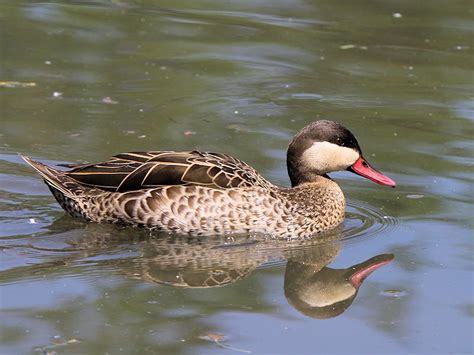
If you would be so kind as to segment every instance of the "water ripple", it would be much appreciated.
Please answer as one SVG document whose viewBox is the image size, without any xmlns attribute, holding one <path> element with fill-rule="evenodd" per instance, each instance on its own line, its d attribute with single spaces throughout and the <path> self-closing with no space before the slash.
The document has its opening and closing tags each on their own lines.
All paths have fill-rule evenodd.
<svg viewBox="0 0 474 355">
<path fill-rule="evenodd" d="M 350 202 L 347 207 L 346 218 L 341 240 L 365 239 L 388 232 L 390 230 L 394 229 L 399 224 L 399 220 L 391 216 L 385 215 L 381 210 L 369 205 L 363 204 L 359 202 Z"/>
</svg>

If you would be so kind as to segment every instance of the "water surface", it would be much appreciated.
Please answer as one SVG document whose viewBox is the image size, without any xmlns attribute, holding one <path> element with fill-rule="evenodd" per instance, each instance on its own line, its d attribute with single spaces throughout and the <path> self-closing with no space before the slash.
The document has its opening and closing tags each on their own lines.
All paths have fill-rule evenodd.
<svg viewBox="0 0 474 355">
<path fill-rule="evenodd" d="M 474 106 L 472 5 L 467 1 L 418 3 L 407 1 L 310 2 L 288 1 L 217 2 L 100 0 L 40 2 L 4 1 L 0 5 L 2 56 L 0 71 L 0 286 L 0 353 L 56 353 L 221 353 L 225 352 L 282 353 L 473 353 L 472 227 Z M 286 145 L 295 132 L 316 119 L 334 119 L 353 130 L 368 160 L 399 183 L 394 191 L 345 172 L 333 174 L 348 198 L 348 217 L 341 230 L 323 240 L 292 243 L 248 236 L 195 239 L 171 238 L 130 228 L 89 224 L 65 216 L 39 177 L 19 158 L 18 152 L 49 163 L 97 161 L 123 151 L 172 149 L 181 150 L 197 149 L 227 153 L 244 160 L 276 184 L 288 186 L 285 163 Z M 384 261 L 393 253 L 395 259 L 366 278 L 355 297 L 331 310 L 321 309 L 328 301 L 320 289 L 330 289 L 333 300 L 344 295 L 342 272 L 367 260 Z M 313 304 L 312 310 L 300 302 L 303 298 Z"/>
</svg>

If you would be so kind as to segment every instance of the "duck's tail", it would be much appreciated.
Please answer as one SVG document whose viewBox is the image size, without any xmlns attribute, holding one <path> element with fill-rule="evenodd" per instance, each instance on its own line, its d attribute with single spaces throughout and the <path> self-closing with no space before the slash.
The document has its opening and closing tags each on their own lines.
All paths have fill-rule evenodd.
<svg viewBox="0 0 474 355">
<path fill-rule="evenodd" d="M 48 166 L 42 163 L 35 161 L 30 158 L 26 156 L 20 155 L 25 162 L 26 162 L 42 176 L 45 182 L 50 188 L 58 191 L 69 198 L 73 198 L 77 196 L 77 191 L 80 186 L 77 182 L 71 178 L 67 176 L 61 171 Z"/>
</svg>

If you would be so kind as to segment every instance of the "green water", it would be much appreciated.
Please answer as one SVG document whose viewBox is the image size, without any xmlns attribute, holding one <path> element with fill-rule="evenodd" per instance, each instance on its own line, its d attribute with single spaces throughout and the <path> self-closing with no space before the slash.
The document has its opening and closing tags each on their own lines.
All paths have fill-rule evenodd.
<svg viewBox="0 0 474 355">
<path fill-rule="evenodd" d="M 473 9 L 471 1 L 239 1 L 96 1 L 1 1 L 0 6 L 0 305 L 0 353 L 15 354 L 50 352 L 74 354 L 157 353 L 399 353 L 473 353 L 473 154 L 474 112 Z M 288 185 L 285 162 L 286 145 L 297 130 L 317 119 L 338 120 L 357 136 L 365 155 L 376 167 L 397 181 L 397 189 L 388 189 L 346 172 L 332 175 L 345 192 L 349 211 L 341 232 L 347 241 L 294 243 L 255 240 L 252 236 L 194 239 L 172 238 L 129 228 L 89 224 L 65 216 L 39 177 L 18 157 L 18 152 L 48 163 L 98 161 L 120 152 L 138 150 L 202 150 L 228 153 L 248 162 L 275 184 Z M 321 297 L 322 289 L 335 289 L 344 281 L 340 271 L 380 254 L 394 253 L 395 259 L 366 278 L 356 297 L 332 310 L 306 310 L 299 300 Z"/>
</svg>

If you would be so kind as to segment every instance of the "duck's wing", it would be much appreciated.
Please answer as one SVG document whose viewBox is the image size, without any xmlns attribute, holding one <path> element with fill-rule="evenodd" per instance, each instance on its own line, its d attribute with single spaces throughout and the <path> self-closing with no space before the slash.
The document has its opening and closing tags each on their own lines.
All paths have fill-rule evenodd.
<svg viewBox="0 0 474 355">
<path fill-rule="evenodd" d="M 273 185 L 266 180 L 254 169 L 245 163 L 233 157 L 223 154 L 196 151 L 186 152 L 162 151 L 153 151 L 149 152 L 137 152 L 125 153 L 114 156 L 107 161 L 99 163 L 73 166 L 71 171 L 64 173 L 84 185 L 111 191 L 121 192 L 173 185 L 197 185 L 220 189 L 238 187 L 246 187 L 255 186 L 269 188 Z"/>
</svg>

